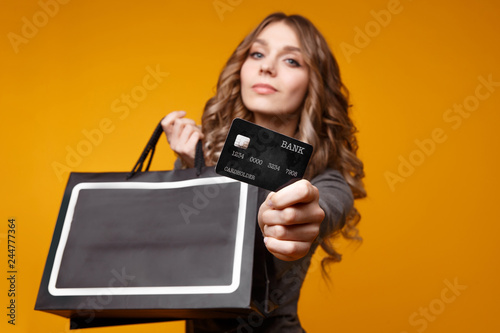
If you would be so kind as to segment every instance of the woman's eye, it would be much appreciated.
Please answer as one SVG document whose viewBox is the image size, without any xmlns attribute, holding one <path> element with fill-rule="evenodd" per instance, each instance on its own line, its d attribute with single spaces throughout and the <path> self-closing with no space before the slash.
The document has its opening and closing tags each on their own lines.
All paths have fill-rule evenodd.
<svg viewBox="0 0 500 333">
<path fill-rule="evenodd" d="M 299 62 L 293 59 L 286 59 L 285 61 L 289 64 L 295 67 L 299 67 L 301 66 Z"/>
<path fill-rule="evenodd" d="M 263 54 L 259 52 L 254 52 L 250 53 L 250 55 L 252 58 L 259 59 L 263 57 Z"/>
</svg>

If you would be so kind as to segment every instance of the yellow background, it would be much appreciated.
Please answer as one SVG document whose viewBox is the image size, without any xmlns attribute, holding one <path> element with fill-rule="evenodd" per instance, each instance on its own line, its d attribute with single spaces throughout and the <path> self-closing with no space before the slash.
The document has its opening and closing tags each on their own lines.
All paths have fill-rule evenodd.
<svg viewBox="0 0 500 333">
<path fill-rule="evenodd" d="M 2 0 L 0 13 L 0 142 L 1 146 L 0 301 L 0 331 L 5 332 L 67 332 L 68 319 L 33 310 L 68 172 L 55 173 L 54 162 L 66 165 L 67 149 L 79 149 L 87 154 L 68 168 L 74 171 L 129 171 L 157 122 L 169 111 L 182 109 L 199 122 L 204 102 L 212 95 L 220 69 L 241 39 L 266 15 L 276 10 L 306 15 L 324 33 L 339 62 L 344 80 L 352 94 L 354 118 L 359 130 L 359 154 L 366 166 L 366 186 L 370 196 L 357 204 L 363 216 L 360 229 L 365 242 L 358 248 L 341 243 L 345 259 L 331 270 L 333 280 L 330 288 L 321 278 L 316 256 L 299 302 L 299 315 L 307 332 L 499 332 L 499 269 L 498 166 L 500 86 L 482 87 L 479 77 L 500 83 L 499 4 L 493 0 L 461 1 L 400 0 L 340 1 L 276 1 L 220 0 L 226 11 L 216 10 L 213 1 L 69 1 L 44 17 L 39 1 Z M 7 324 L 7 219 L 16 218 L 17 314 L 15 327 Z M 126 114 L 111 107 L 122 106 L 121 95 L 139 94 L 148 67 L 170 73 Z M 176 322 L 87 330 L 91 332 L 183 332 L 184 322 Z M 163 138 L 152 168 L 171 169 L 174 158 Z M 97 130 L 104 118 L 109 122 L 107 132 L 89 148 L 83 131 Z M 450 123 L 448 110 L 465 102 L 474 110 Z M 436 128 L 441 129 L 441 141 L 423 155 L 415 140 L 429 143 Z M 26 39 L 21 44 L 12 43 L 13 34 L 22 38 L 25 22 L 38 23 L 37 32 L 24 28 Z M 381 24 L 374 18 L 383 10 L 394 12 Z M 418 165 L 406 172 L 400 163 L 411 158 Z M 398 166 L 404 176 L 391 185 L 387 178 L 398 174 Z M 446 283 L 463 286 L 453 294 Z M 477 88 L 483 99 L 474 99 Z"/>
</svg>

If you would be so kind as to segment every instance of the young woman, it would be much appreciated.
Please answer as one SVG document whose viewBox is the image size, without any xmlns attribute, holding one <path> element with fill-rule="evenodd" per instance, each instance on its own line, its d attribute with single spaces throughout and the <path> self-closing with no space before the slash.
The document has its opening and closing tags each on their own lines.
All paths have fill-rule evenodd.
<svg viewBox="0 0 500 333">
<path fill-rule="evenodd" d="M 364 176 L 362 163 L 357 157 L 356 129 L 349 117 L 348 92 L 341 80 L 337 63 L 323 37 L 310 21 L 301 16 L 276 13 L 267 17 L 241 42 L 229 59 L 219 78 L 216 93 L 206 104 L 200 129 L 192 119 L 184 118 L 186 112 L 178 111 L 169 114 L 161 121 L 170 146 L 177 154 L 184 167 L 193 167 L 196 142 L 202 138 L 207 165 L 215 165 L 217 161 L 232 120 L 238 117 L 306 142 L 315 147 L 304 178 L 276 192 L 261 191 L 258 224 L 263 237 L 257 237 L 256 248 L 265 248 L 266 264 L 269 282 L 269 297 L 266 304 L 271 311 L 267 317 L 254 317 L 231 319 L 192 320 L 187 322 L 186 332 L 303 332 L 297 314 L 297 305 L 300 289 L 312 255 L 319 244 L 329 256 L 321 263 L 340 261 L 340 256 L 332 246 L 332 238 L 341 233 L 348 238 L 358 238 L 356 226 L 359 220 L 359 214 L 353 205 L 354 199 L 366 197 L 362 181 Z"/>
</svg>

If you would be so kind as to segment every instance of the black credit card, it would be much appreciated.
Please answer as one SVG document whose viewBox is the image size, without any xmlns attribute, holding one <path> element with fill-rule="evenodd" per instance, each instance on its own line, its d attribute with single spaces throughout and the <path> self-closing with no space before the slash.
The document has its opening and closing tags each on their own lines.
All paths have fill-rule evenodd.
<svg viewBox="0 0 500 333">
<path fill-rule="evenodd" d="M 276 191 L 285 186 L 303 177 L 313 150 L 311 145 L 236 117 L 233 121 L 220 156 L 216 166 L 216 173 L 272 191 Z"/>
</svg>

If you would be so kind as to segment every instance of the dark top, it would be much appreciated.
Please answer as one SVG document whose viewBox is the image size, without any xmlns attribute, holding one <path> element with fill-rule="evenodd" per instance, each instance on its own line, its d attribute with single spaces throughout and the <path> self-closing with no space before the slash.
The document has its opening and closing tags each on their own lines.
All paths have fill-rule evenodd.
<svg viewBox="0 0 500 333">
<path fill-rule="evenodd" d="M 336 170 L 329 169 L 312 179 L 311 183 L 318 188 L 320 194 L 319 205 L 325 212 L 325 218 L 321 225 L 320 234 L 305 257 L 295 261 L 282 261 L 270 253 L 265 247 L 260 229 L 257 224 L 256 228 L 255 253 L 256 262 L 265 258 L 268 284 L 267 300 L 256 300 L 256 305 L 271 312 L 265 317 L 255 312 L 233 319 L 205 319 L 187 320 L 186 325 L 186 333 L 211 333 L 220 332 L 242 333 L 273 332 L 288 333 L 305 332 L 301 326 L 297 314 L 297 305 L 301 287 L 309 267 L 312 256 L 319 244 L 319 240 L 336 230 L 341 229 L 345 223 L 345 219 L 353 204 L 353 194 L 340 172 Z M 264 190 L 259 190 L 259 206 L 265 199 L 269 192 Z"/>
</svg>

